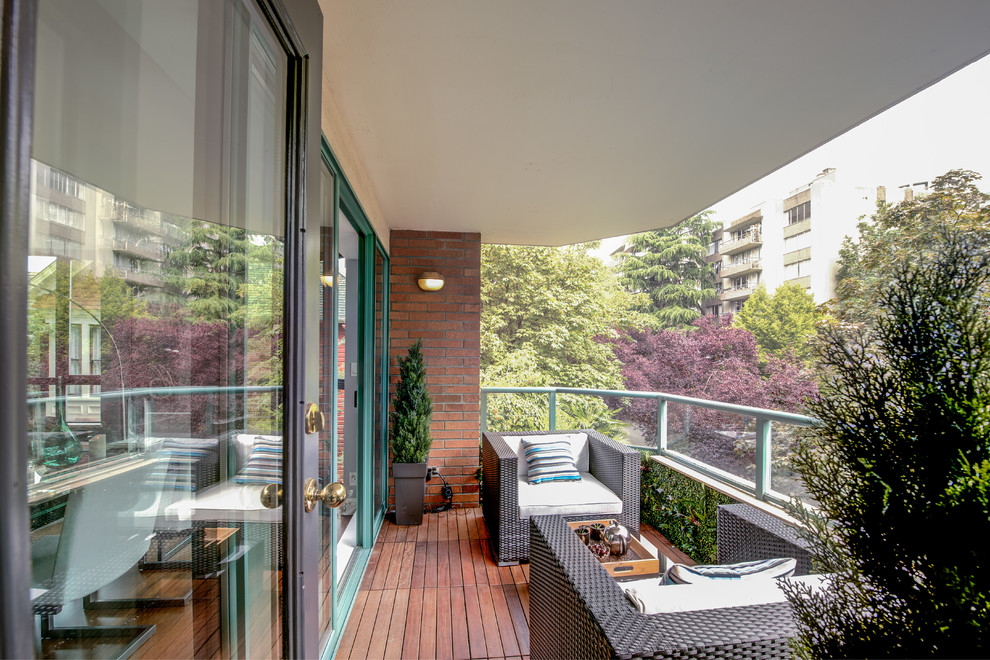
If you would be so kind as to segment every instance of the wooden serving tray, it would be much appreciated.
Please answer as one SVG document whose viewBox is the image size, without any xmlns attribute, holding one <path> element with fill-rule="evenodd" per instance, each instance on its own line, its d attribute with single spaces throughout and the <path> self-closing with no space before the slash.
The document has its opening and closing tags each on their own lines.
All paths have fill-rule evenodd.
<svg viewBox="0 0 990 660">
<path fill-rule="evenodd" d="M 636 537 L 631 535 L 628 549 L 626 553 L 620 556 L 611 555 L 601 558 L 595 557 L 613 578 L 622 578 L 660 574 L 660 563 L 659 558 L 654 556 Z M 571 529 L 575 530 L 581 526 L 596 523 L 608 524 L 609 518 L 600 520 L 595 520 L 567 522 Z"/>
</svg>

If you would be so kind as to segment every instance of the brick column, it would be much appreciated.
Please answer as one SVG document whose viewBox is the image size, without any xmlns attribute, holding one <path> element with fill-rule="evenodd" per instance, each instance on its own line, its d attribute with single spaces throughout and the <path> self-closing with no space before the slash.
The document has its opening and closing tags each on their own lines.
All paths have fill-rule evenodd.
<svg viewBox="0 0 990 660">
<path fill-rule="evenodd" d="M 416 338 L 422 338 L 429 392 L 433 403 L 431 431 L 434 440 L 428 461 L 430 466 L 436 466 L 452 488 L 454 507 L 474 507 L 479 505 L 479 484 L 476 475 L 480 462 L 480 272 L 481 242 L 479 233 L 394 230 L 390 236 L 391 285 L 390 314 L 390 396 L 394 396 L 398 375 L 397 357 L 403 356 Z M 417 283 L 418 274 L 428 270 L 440 272 L 446 282 L 442 290 L 434 292 L 421 291 Z M 427 483 L 427 504 L 442 503 L 439 478 Z M 394 509 L 394 486 L 389 476 L 389 507 Z"/>
</svg>

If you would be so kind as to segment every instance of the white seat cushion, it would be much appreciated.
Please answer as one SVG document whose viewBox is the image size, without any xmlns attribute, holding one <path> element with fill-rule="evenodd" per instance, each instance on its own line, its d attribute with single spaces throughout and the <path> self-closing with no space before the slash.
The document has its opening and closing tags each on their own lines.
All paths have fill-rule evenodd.
<svg viewBox="0 0 990 660">
<path fill-rule="evenodd" d="M 645 614 L 692 611 L 782 602 L 787 599 L 781 587 L 784 580 L 791 580 L 808 584 L 816 591 L 824 587 L 826 582 L 826 575 L 806 575 L 797 577 L 775 579 L 768 578 L 743 581 L 702 583 L 681 585 L 663 585 L 656 577 L 622 583 L 622 587 L 633 606 Z"/>
<path fill-rule="evenodd" d="M 520 519 L 527 519 L 534 515 L 561 515 L 566 516 L 584 514 L 607 514 L 616 515 L 622 513 L 622 502 L 618 496 L 587 472 L 581 472 L 581 482 L 546 482 L 534 485 L 529 484 L 525 475 L 518 478 L 518 506 Z"/>
</svg>

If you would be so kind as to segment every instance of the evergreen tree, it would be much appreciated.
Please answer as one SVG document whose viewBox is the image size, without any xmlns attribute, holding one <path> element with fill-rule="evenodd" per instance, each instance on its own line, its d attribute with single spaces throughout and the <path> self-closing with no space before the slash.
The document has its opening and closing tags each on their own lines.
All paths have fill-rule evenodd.
<svg viewBox="0 0 990 660">
<path fill-rule="evenodd" d="M 878 294 L 875 321 L 866 325 L 833 324 L 821 327 L 820 358 L 823 367 L 821 396 L 810 405 L 810 412 L 820 420 L 800 449 L 797 462 L 811 497 L 820 504 L 820 519 L 796 506 L 793 511 L 809 525 L 814 558 L 820 571 L 835 574 L 827 590 L 815 594 L 791 584 L 788 595 L 801 627 L 796 649 L 803 657 L 987 657 L 990 644 L 990 555 L 985 548 L 990 532 L 990 329 L 985 292 L 990 281 L 990 257 L 984 241 L 970 233 L 940 230 L 934 238 L 943 249 L 921 254 L 916 264 L 897 263 L 888 288 Z"/>
<path fill-rule="evenodd" d="M 654 317 L 659 327 L 686 327 L 703 313 L 702 306 L 704 301 L 716 297 L 714 265 L 706 261 L 707 249 L 713 229 L 718 225 L 710 219 L 711 212 L 707 211 L 670 228 L 630 236 L 631 254 L 625 255 L 620 263 L 621 281 L 630 290 L 645 294 L 641 299 L 644 311 Z"/>
<path fill-rule="evenodd" d="M 759 348 L 761 358 L 776 357 L 785 358 L 791 355 L 806 361 L 812 356 L 809 341 L 814 335 L 816 322 L 819 316 L 812 296 L 801 286 L 791 281 L 778 287 L 771 296 L 767 293 L 765 285 L 760 284 L 735 317 L 734 324 L 752 333 Z"/>
<path fill-rule="evenodd" d="M 398 362 L 400 374 L 393 402 L 393 408 L 391 416 L 391 446 L 394 456 L 394 461 L 398 463 L 424 463 L 428 457 L 432 441 L 430 430 L 432 410 L 432 402 L 427 390 L 425 361 L 422 352 L 422 339 L 411 345 L 405 358 L 399 357 Z"/>
<path fill-rule="evenodd" d="M 187 307 L 193 317 L 201 321 L 229 323 L 233 327 L 242 327 L 244 323 L 244 284 L 247 272 L 250 237 L 243 229 L 198 221 L 189 221 L 185 231 L 187 236 L 185 243 L 172 249 L 163 264 L 164 294 L 168 300 L 183 309 Z"/>
</svg>

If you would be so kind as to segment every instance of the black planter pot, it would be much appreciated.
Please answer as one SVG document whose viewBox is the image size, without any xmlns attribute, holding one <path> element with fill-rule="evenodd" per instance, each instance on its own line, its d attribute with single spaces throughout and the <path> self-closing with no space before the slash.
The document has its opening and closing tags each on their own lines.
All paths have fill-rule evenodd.
<svg viewBox="0 0 990 660">
<path fill-rule="evenodd" d="M 397 525 L 422 525 L 423 512 L 425 497 L 425 488 L 427 467 L 427 463 L 392 463 L 392 469 L 395 491 L 395 513 Z"/>
</svg>

